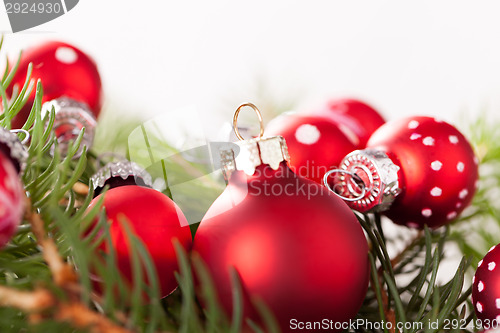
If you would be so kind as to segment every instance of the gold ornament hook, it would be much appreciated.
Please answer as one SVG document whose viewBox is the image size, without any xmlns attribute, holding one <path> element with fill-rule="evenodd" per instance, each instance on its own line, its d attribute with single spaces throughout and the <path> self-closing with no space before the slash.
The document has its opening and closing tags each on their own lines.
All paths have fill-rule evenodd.
<svg viewBox="0 0 500 333">
<path fill-rule="evenodd" d="M 240 112 L 242 108 L 247 107 L 249 107 L 253 109 L 257 115 L 259 120 L 260 129 L 259 138 L 263 137 L 264 133 L 264 125 L 262 115 L 260 111 L 254 104 L 250 103 L 246 103 L 241 105 L 240 105 L 235 112 L 235 113 L 233 117 L 233 129 L 235 133 L 239 140 L 245 140 L 241 135 L 238 128 L 237 124 L 237 120 Z"/>
</svg>

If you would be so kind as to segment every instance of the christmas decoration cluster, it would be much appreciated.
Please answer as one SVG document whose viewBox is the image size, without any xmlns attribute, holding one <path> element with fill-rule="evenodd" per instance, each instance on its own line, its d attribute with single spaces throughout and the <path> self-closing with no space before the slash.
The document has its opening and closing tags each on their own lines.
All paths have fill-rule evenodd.
<svg viewBox="0 0 500 333">
<path fill-rule="evenodd" d="M 80 198 L 88 205 L 70 214 L 90 217 L 79 227 L 81 239 L 87 240 L 95 264 L 85 268 L 75 265 L 76 272 L 89 271 L 89 292 L 98 299 L 120 298 L 121 290 L 134 290 L 123 302 L 132 308 L 164 300 L 163 307 L 175 296 L 183 270 L 193 270 L 193 292 L 203 310 L 212 307 L 205 283 L 210 281 L 213 300 L 219 303 L 225 318 L 232 318 L 235 331 L 294 331 L 293 325 L 308 323 L 347 323 L 355 319 L 371 291 L 383 302 L 380 280 L 391 281 L 386 274 L 394 268 L 381 259 L 387 256 L 384 249 L 378 251 L 382 264 L 377 265 L 371 249 L 385 243 L 382 229 L 372 234 L 364 218 L 383 215 L 395 223 L 427 235 L 454 222 L 471 203 L 478 188 L 478 160 L 468 139 L 454 126 L 438 119 L 421 115 L 387 121 L 372 107 L 356 99 L 339 99 L 326 102 L 324 106 L 300 113 L 285 113 L 272 120 L 259 136 L 244 139 L 238 134 L 238 112 L 253 110 L 261 117 L 258 107 L 249 103 L 237 109 L 234 119 L 234 130 L 241 140 L 235 143 L 238 149 L 230 148 L 220 150 L 221 166 L 227 186 L 211 206 L 197 227 L 190 226 L 182 211 L 169 195 L 154 188 L 152 176 L 138 165 L 123 158 L 97 167 L 85 181 L 90 190 Z M 7 249 L 30 207 L 28 199 L 38 190 L 21 182 L 26 162 L 27 142 L 37 139 L 29 136 L 40 123 L 33 119 L 37 107 L 45 128 L 50 127 L 55 142 L 45 150 L 56 160 L 70 155 L 72 161 L 92 158 L 91 150 L 103 98 L 101 81 L 96 64 L 86 53 L 67 43 L 47 42 L 24 51 L 4 92 L 11 102 L 19 92 L 27 93 L 8 126 L 0 130 L 0 246 Z M 498 272 L 498 247 L 493 247 L 479 264 L 472 286 L 472 301 L 476 315 L 484 328 L 494 327 L 500 318 L 500 276 Z M 376 310 L 395 324 L 396 318 L 387 301 Z M 109 286 L 109 273 L 119 275 L 123 285 Z M 117 271 L 110 272 L 104 268 L 112 261 Z M 386 282 L 391 295 L 398 290 L 390 282 Z M 347 327 L 334 324 L 329 329 L 341 331 Z M 202 313 L 206 321 L 210 320 L 209 310 Z M 38 82 L 39 89 L 27 89 Z M 0 305 L 9 304 L 3 300 L 0 291 Z M 186 266 L 185 255 L 193 261 Z M 96 323 L 95 331 L 103 331 Z"/>
</svg>

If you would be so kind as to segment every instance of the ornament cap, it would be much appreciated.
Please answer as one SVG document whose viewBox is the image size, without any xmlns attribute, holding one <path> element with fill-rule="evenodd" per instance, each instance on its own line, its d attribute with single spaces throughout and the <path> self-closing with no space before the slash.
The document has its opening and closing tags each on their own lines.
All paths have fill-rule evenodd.
<svg viewBox="0 0 500 333">
<path fill-rule="evenodd" d="M 83 150 L 83 146 L 90 148 L 93 144 L 95 129 L 97 121 L 88 105 L 70 98 L 64 96 L 50 101 L 43 104 L 42 109 L 42 117 L 49 113 L 53 107 L 55 111 L 55 118 L 53 128 L 62 152 L 66 154 L 70 141 L 75 140 L 83 128 L 85 128 L 85 132 L 83 136 L 80 148 L 75 156 L 75 158 L 79 157 Z"/>
<path fill-rule="evenodd" d="M 96 197 L 106 185 L 110 185 L 112 187 L 116 187 L 122 185 L 117 183 L 111 184 L 111 179 L 121 179 L 125 181 L 130 178 L 133 178 L 136 185 L 149 187 L 153 188 L 152 178 L 150 174 L 136 163 L 130 161 L 124 160 L 125 161 L 110 162 L 98 170 L 91 178 L 93 184 L 94 194 Z M 129 185 L 129 183 L 123 182 L 123 185 Z"/>
<path fill-rule="evenodd" d="M 269 165 L 273 170 L 277 170 L 281 162 L 285 161 L 289 162 L 290 158 L 288 153 L 288 149 L 284 138 L 280 136 L 272 136 L 274 137 L 263 138 L 261 137 L 253 139 L 239 141 L 235 143 L 239 148 L 239 153 L 232 149 L 221 149 L 220 153 L 224 177 L 227 182 L 233 172 L 239 170 L 243 171 L 249 175 L 253 175 L 257 167 L 264 164 Z"/>
<path fill-rule="evenodd" d="M 19 139 L 15 132 L 22 131 L 27 132 L 23 130 L 16 130 L 10 131 L 4 128 L 0 127 L 0 150 L 4 151 L 7 156 L 10 157 L 18 173 L 22 175 L 26 167 L 28 155 L 28 151 L 24 145 Z"/>
<path fill-rule="evenodd" d="M 335 177 L 335 193 L 342 197 L 351 208 L 361 212 L 381 212 L 387 210 L 395 199 L 402 191 L 398 173 L 400 167 L 395 164 L 388 156 L 385 152 L 375 149 L 366 149 L 362 150 L 357 150 L 349 154 L 341 161 L 340 170 Z M 325 185 L 329 186 L 327 177 L 325 177 Z"/>
</svg>

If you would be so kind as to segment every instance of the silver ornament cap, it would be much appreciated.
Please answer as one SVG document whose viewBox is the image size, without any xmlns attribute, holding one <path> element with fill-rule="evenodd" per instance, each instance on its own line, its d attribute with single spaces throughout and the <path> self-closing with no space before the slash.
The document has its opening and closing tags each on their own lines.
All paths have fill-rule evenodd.
<svg viewBox="0 0 500 333">
<path fill-rule="evenodd" d="M 131 178 L 134 180 L 133 184 L 142 186 L 153 187 L 152 178 L 148 172 L 137 164 L 131 161 L 123 160 L 125 161 L 110 162 L 105 165 L 96 172 L 91 178 L 95 195 L 98 195 L 103 188 L 107 185 L 114 187 L 125 185 L 131 185 L 125 182 Z"/>
<path fill-rule="evenodd" d="M 281 162 L 285 161 L 289 162 L 290 159 L 285 139 L 280 136 L 265 138 L 258 138 L 240 141 L 235 143 L 238 147 L 240 151 L 235 151 L 235 149 L 222 149 L 220 153 L 223 173 L 227 182 L 233 172 L 239 170 L 244 171 L 247 175 L 252 175 L 257 167 L 264 164 L 270 166 L 273 170 L 277 170 Z"/>
<path fill-rule="evenodd" d="M 366 149 L 362 150 L 357 150 L 349 154 L 341 161 L 339 169 L 331 170 L 324 176 L 324 184 L 330 188 L 328 177 L 332 174 L 335 174 L 333 191 L 339 195 L 351 208 L 360 212 L 381 212 L 387 210 L 395 199 L 402 191 L 398 175 L 400 168 L 390 159 L 386 153 L 380 150 L 372 149 Z"/>
<path fill-rule="evenodd" d="M 28 153 L 27 149 L 15 133 L 15 131 L 23 131 L 26 133 L 28 133 L 23 130 L 17 130 L 11 131 L 4 128 L 0 127 L 0 148 L 12 161 L 19 175 L 23 174 L 27 164 Z"/>
<path fill-rule="evenodd" d="M 44 103 L 42 107 L 42 118 L 54 108 L 55 112 L 55 118 L 53 126 L 53 130 L 55 133 L 62 153 L 64 154 L 68 151 L 69 142 L 75 140 L 78 136 L 83 128 L 85 128 L 85 130 L 80 147 L 75 157 L 76 158 L 80 156 L 83 150 L 83 146 L 90 148 L 93 143 L 97 121 L 91 110 L 86 104 L 67 97 L 62 97 Z"/>
<path fill-rule="evenodd" d="M 258 108 L 253 103 L 245 103 L 238 107 L 233 117 L 233 129 L 236 136 L 239 140 L 229 147 L 224 147 L 220 149 L 221 165 L 225 180 L 228 181 L 231 175 L 235 171 L 243 171 L 248 175 L 253 175 L 257 167 L 261 165 L 269 165 L 273 170 L 277 170 L 281 162 L 289 162 L 290 158 L 285 140 L 282 136 L 263 137 L 264 129 L 262 116 Z M 237 125 L 237 121 L 240 111 L 246 107 L 250 107 L 258 116 L 260 127 L 260 132 L 258 137 L 246 140 L 242 136 Z"/>
</svg>

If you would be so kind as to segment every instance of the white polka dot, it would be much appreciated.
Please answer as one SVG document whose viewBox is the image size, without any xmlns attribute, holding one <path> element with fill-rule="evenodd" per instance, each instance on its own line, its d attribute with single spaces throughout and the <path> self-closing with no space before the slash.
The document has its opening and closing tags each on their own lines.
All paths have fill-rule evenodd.
<svg viewBox="0 0 500 333">
<path fill-rule="evenodd" d="M 407 226 L 413 228 L 417 228 L 421 226 L 417 223 L 412 221 L 408 221 L 406 224 Z"/>
<path fill-rule="evenodd" d="M 483 260 L 480 260 L 478 263 L 478 268 L 481 267 L 481 266 L 483 262 Z"/>
<path fill-rule="evenodd" d="M 483 307 L 481 303 L 479 302 L 476 303 L 476 308 L 479 313 L 482 313 L 483 311 Z"/>
<path fill-rule="evenodd" d="M 432 170 L 437 171 L 439 171 L 440 170 L 442 166 L 442 162 L 441 162 L 438 160 L 431 162 L 431 166 Z"/>
<path fill-rule="evenodd" d="M 415 120 L 411 120 L 408 124 L 408 128 L 410 129 L 414 129 L 418 127 L 419 126 L 419 122 Z"/>
<path fill-rule="evenodd" d="M 310 145 L 316 143 L 319 139 L 321 135 L 320 132 L 316 126 L 309 124 L 304 124 L 300 126 L 296 130 L 295 134 L 295 138 L 298 140 L 297 141 L 303 144 Z"/>
<path fill-rule="evenodd" d="M 464 163 L 462 162 L 458 162 L 456 168 L 457 166 L 457 170 L 460 172 L 463 172 L 465 167 Z"/>
<path fill-rule="evenodd" d="M 457 212 L 453 211 L 447 214 L 447 219 L 450 220 L 451 220 L 457 217 Z"/>
<path fill-rule="evenodd" d="M 495 300 L 496 308 L 499 309 L 500 309 L 500 298 L 498 298 Z"/>
<path fill-rule="evenodd" d="M 432 210 L 428 208 L 425 208 L 424 210 L 423 208 L 421 212 L 424 217 L 428 217 L 432 216 Z"/>
<path fill-rule="evenodd" d="M 489 252 L 493 251 L 496 247 L 496 246 L 497 245 L 493 246 L 487 251 Z"/>
<path fill-rule="evenodd" d="M 430 194 L 435 197 L 437 197 L 441 196 L 442 192 L 442 189 L 438 187 L 435 187 L 431 189 Z"/>
<path fill-rule="evenodd" d="M 66 47 L 58 47 L 55 54 L 56 59 L 61 62 L 67 64 L 71 64 L 77 61 L 78 57 L 78 55 L 72 48 Z"/>
<path fill-rule="evenodd" d="M 459 209 L 461 206 L 462 208 L 462 203 L 461 202 L 457 202 L 456 204 L 456 208 Z"/>
<path fill-rule="evenodd" d="M 457 144 L 459 140 L 458 141 L 458 137 L 454 135 L 450 135 L 449 138 L 450 143 L 455 144 Z"/>
<path fill-rule="evenodd" d="M 416 140 L 420 138 L 421 136 L 421 134 L 416 133 L 412 133 L 414 134 L 411 134 L 410 139 L 412 140 Z"/>
<path fill-rule="evenodd" d="M 482 281 L 479 281 L 478 285 L 477 286 L 478 291 L 481 292 L 484 290 L 484 285 Z"/>
<path fill-rule="evenodd" d="M 495 262 L 491 262 L 489 263 L 488 264 L 488 269 L 489 271 L 493 271 L 495 269 L 496 265 L 496 264 Z"/>
<path fill-rule="evenodd" d="M 469 193 L 467 189 L 462 189 L 459 193 L 459 198 L 461 199 L 465 199 L 467 197 L 468 193 Z"/>
<path fill-rule="evenodd" d="M 425 137 L 422 142 L 423 142 L 424 145 L 429 146 L 433 146 L 435 141 L 435 139 L 429 136 L 427 137 Z"/>
</svg>

